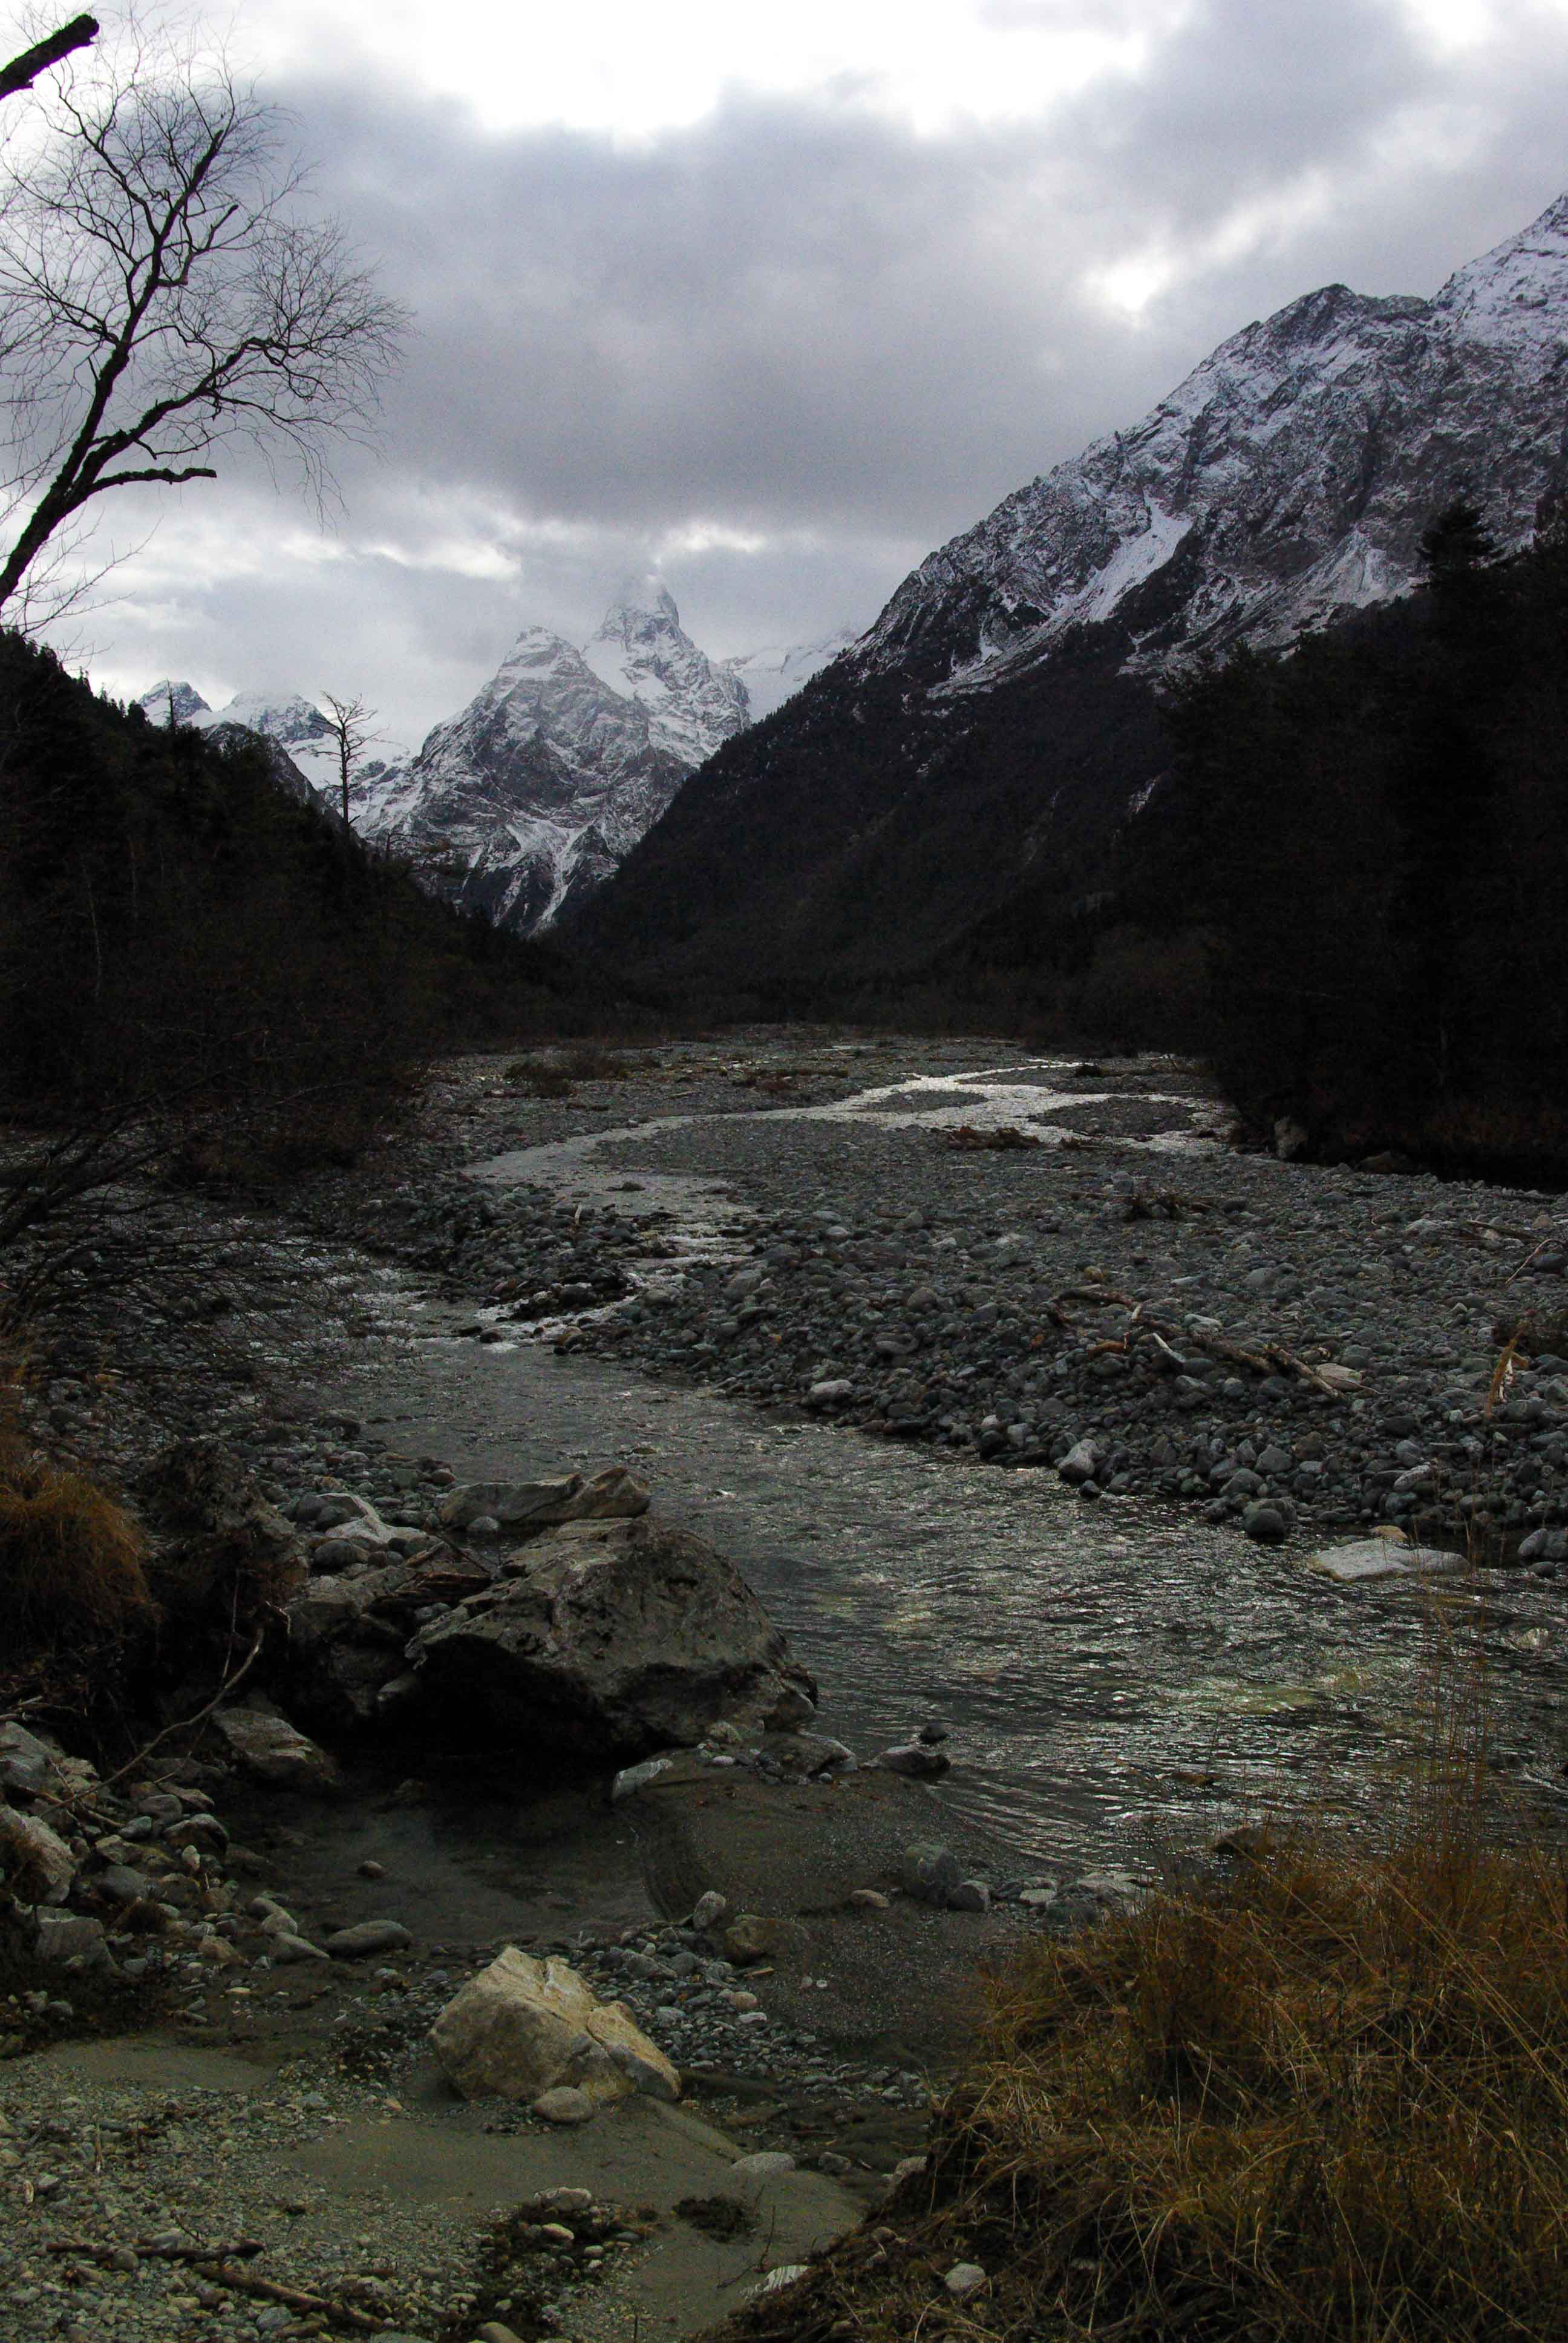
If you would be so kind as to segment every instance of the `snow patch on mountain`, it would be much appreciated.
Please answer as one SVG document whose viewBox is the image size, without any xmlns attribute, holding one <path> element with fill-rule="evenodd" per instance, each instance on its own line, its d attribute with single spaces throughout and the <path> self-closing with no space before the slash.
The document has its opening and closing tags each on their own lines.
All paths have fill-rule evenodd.
<svg viewBox="0 0 1568 2343">
<path fill-rule="evenodd" d="M 753 723 L 774 712 L 817 674 L 859 639 L 859 630 L 845 627 L 809 645 L 787 647 L 772 646 L 727 659 L 722 665 L 740 684 L 745 693 L 749 719 Z"/>
</svg>

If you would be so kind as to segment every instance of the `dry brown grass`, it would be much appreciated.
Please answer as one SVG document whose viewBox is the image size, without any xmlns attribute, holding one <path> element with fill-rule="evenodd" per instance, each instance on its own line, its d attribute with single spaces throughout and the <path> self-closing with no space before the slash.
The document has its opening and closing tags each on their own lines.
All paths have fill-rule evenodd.
<svg viewBox="0 0 1568 2343">
<path fill-rule="evenodd" d="M 14 1433 L 0 1433 L 0 1646 L 8 1659 L 122 1635 L 150 1617 L 152 1605 L 144 1568 L 147 1541 L 130 1514 L 85 1474 L 32 1453 Z"/>
<path fill-rule="evenodd" d="M 849 2241 L 789 2296 L 740 2312 L 721 2333 L 771 2343 L 1480 2343 L 1568 2336 L 1568 1912 L 1562 1867 L 1540 1852 L 1493 1844 L 1473 1776 L 1433 1766 L 1398 1845 L 1379 1855 L 1305 1836 L 1277 1840 L 1224 1880 L 1164 1892 L 1071 1939 L 1040 1938 L 989 1985 L 979 2055 L 935 2118 L 928 2173 L 906 2185 L 877 2230 Z M 989 2285 L 959 2305 L 944 2292 L 941 2275 L 959 2260 L 982 2265 Z"/>
<path fill-rule="evenodd" d="M 1377 1859 L 1283 1845 L 1207 1896 L 1164 1896 L 1072 1946 L 1043 1946 L 992 1996 L 983 2063 L 948 2119 L 947 2150 L 971 2171 L 977 2226 L 999 2243 L 999 2217 L 1027 2217 L 1027 2249 L 1011 2260 L 997 2308 L 1020 2287 L 1083 2328 L 1117 2321 L 1123 2336 L 1155 2338 L 1200 2316 L 1207 2336 L 1360 2343 L 1568 2333 L 1568 1926 L 1561 1874 L 1538 1860 L 1488 1848 L 1464 1833 L 1441 1830 Z"/>
</svg>

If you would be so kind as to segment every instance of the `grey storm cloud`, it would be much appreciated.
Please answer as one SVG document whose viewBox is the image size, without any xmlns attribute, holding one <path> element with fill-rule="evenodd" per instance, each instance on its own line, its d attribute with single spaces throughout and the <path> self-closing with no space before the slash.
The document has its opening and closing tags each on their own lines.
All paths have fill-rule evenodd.
<svg viewBox="0 0 1568 2343">
<path fill-rule="evenodd" d="M 1110 81 L 1020 126 L 921 136 L 843 102 L 732 98 L 701 124 L 632 146 L 583 132 L 480 133 L 456 106 L 412 102 L 405 89 L 317 84 L 295 95 L 312 145 L 330 156 L 327 183 L 417 311 L 421 332 L 388 409 L 396 461 L 431 480 L 483 483 L 535 511 L 653 529 L 702 513 L 747 528 L 859 528 L 903 535 L 971 519 L 1008 488 L 1159 396 L 1221 333 L 1362 258 L 1383 290 L 1408 252 L 1419 288 L 1529 216 L 1568 176 L 1561 130 L 1568 25 L 1542 10 L 1504 11 L 1513 31 L 1477 55 L 1442 59 L 1395 0 L 1315 0 L 1312 8 L 1210 0 L 1156 47 L 1145 74 Z M 1241 206 L 1284 202 L 1288 222 L 1232 262 L 1216 261 L 1137 327 L 1097 299 L 1086 277 L 1147 243 L 1199 251 Z M 1424 108 L 1476 117 L 1471 154 L 1389 156 L 1380 194 L 1379 149 Z M 1288 199 L 1315 182 L 1318 196 L 1292 228 Z"/>
<path fill-rule="evenodd" d="M 1141 415 L 1228 333 L 1324 281 L 1418 293 L 1521 226 L 1568 185 L 1568 17 L 1546 0 L 1497 0 L 1484 41 L 1444 50 L 1403 0 L 1197 0 L 1150 43 L 1144 63 L 1007 122 L 919 132 L 877 112 L 863 89 L 769 98 L 735 90 L 702 121 L 636 142 L 563 128 L 486 131 L 467 109 L 370 67 L 329 69 L 271 90 L 293 110 L 321 193 L 417 321 L 405 369 L 388 392 L 379 449 L 342 463 L 344 561 L 274 584 L 264 558 L 243 578 L 170 588 L 130 626 L 137 659 L 247 681 L 314 680 L 337 629 L 334 674 L 393 707 L 405 731 L 453 711 L 528 620 L 586 634 L 621 570 L 660 558 L 697 638 L 717 651 L 869 621 L 908 566 L 1038 471 Z M 494 575 L 445 568 L 430 548 L 447 505 L 456 534 L 496 547 Z M 213 491 L 203 509 L 265 533 L 268 490 L 256 477 Z M 1106 299 L 1101 274 L 1143 260 L 1166 276 L 1136 315 Z M 1083 17 L 1048 0 L 994 0 L 996 23 Z M 1137 28 L 1150 15 L 1139 0 L 1108 0 L 1101 22 Z"/>
</svg>

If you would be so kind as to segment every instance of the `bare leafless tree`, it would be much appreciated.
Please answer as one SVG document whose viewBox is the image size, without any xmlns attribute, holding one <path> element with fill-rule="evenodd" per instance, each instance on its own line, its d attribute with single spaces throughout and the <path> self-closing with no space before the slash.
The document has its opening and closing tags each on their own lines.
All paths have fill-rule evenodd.
<svg viewBox="0 0 1568 2343">
<path fill-rule="evenodd" d="M 288 157 L 283 119 L 217 59 L 177 57 L 135 34 L 41 98 L 46 135 L 18 142 L 0 186 L 0 393 L 8 435 L 0 609 L 15 624 L 18 598 L 48 549 L 115 489 L 216 478 L 214 455 L 244 440 L 294 459 L 317 496 L 328 486 L 327 458 L 335 443 L 366 431 L 407 321 L 353 255 L 337 223 L 311 215 L 301 168 Z"/>
<path fill-rule="evenodd" d="M 38 74 L 95 41 L 101 30 L 97 21 L 89 15 L 80 15 L 41 39 L 0 67 L 0 100 L 31 88 Z"/>
<path fill-rule="evenodd" d="M 370 729 L 377 715 L 359 696 L 347 701 L 324 692 L 321 701 L 338 762 L 342 819 L 346 829 L 350 827 L 350 785 L 365 751 L 378 737 Z"/>
</svg>

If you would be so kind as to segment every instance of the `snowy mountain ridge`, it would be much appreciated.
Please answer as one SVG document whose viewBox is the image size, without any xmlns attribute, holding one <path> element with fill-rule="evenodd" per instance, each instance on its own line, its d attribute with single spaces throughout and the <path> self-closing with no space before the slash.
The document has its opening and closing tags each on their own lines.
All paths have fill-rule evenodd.
<svg viewBox="0 0 1568 2343">
<path fill-rule="evenodd" d="M 886 672 L 942 635 L 950 655 L 940 687 L 961 695 L 1040 659 L 1075 628 L 1122 620 L 1130 628 L 1129 662 L 1135 672 L 1243 637 L 1261 646 L 1286 642 L 1302 628 L 1410 590 L 1417 580 L 1420 530 L 1461 486 L 1483 500 L 1493 531 L 1509 544 L 1529 536 L 1541 496 L 1559 482 L 1563 400 L 1568 387 L 1568 195 L 1523 231 L 1457 271 L 1434 298 L 1362 296 L 1336 284 L 1305 296 L 1226 340 L 1138 426 L 1109 436 L 1011 494 L 978 525 L 931 554 L 897 591 L 859 649 L 857 666 Z M 1140 618 L 1140 592 L 1173 564 L 1187 575 Z"/>
<path fill-rule="evenodd" d="M 931 552 L 900 585 L 871 628 L 769 723 L 726 745 L 580 919 L 581 942 L 630 969 L 700 981 L 810 980 L 920 969 L 956 952 L 1027 954 L 1040 923 L 1095 898 L 1109 883 L 1113 840 L 1171 764 L 1151 686 L 1175 665 L 1237 645 L 1287 646 L 1300 630 L 1404 595 L 1421 581 L 1422 532 L 1458 493 L 1471 497 L 1503 547 L 1523 545 L 1545 510 L 1568 507 L 1568 195 L 1525 228 L 1460 268 L 1435 295 L 1363 296 L 1336 283 L 1305 295 L 1227 338 L 1146 416 L 1015 490 L 974 526 Z"/>
</svg>

